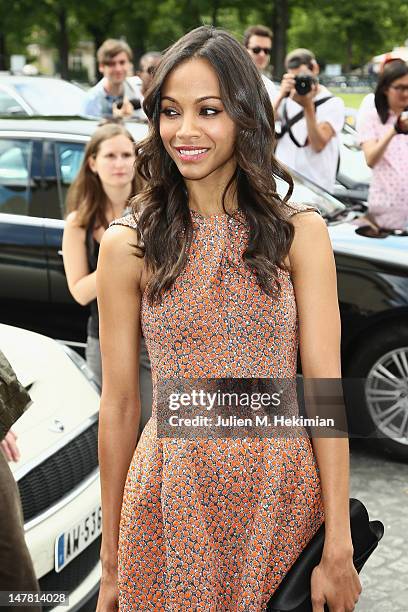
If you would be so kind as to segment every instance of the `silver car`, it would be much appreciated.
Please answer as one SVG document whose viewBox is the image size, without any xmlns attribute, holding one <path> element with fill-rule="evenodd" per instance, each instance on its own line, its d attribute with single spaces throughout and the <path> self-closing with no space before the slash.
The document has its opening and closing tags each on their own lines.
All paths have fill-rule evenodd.
<svg viewBox="0 0 408 612">
<path fill-rule="evenodd" d="M 36 77 L 5 75 L 0 75 L 0 115 L 20 115 L 33 116 L 37 115 L 46 116 L 56 115 L 61 116 L 73 116 L 81 114 L 86 93 L 82 88 L 67 81 L 61 79 L 46 77 Z"/>
</svg>

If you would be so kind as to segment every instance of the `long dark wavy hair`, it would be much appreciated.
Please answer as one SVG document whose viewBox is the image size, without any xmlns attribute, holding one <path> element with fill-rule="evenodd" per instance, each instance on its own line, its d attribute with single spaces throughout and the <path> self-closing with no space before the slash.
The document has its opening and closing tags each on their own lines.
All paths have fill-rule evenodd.
<svg viewBox="0 0 408 612">
<path fill-rule="evenodd" d="M 390 64 L 386 65 L 382 73 L 379 78 L 375 92 L 375 104 L 377 111 L 382 123 L 385 124 L 389 116 L 390 111 L 389 106 L 388 99 L 386 94 L 388 89 L 393 82 L 398 79 L 408 75 L 408 65 L 402 60 L 393 60 Z"/>
<path fill-rule="evenodd" d="M 136 146 L 136 164 L 138 173 L 145 179 L 145 187 L 132 201 L 133 210 L 138 219 L 138 256 L 144 257 L 147 268 L 153 273 L 147 293 L 150 303 L 160 302 L 165 291 L 169 289 L 186 265 L 193 227 L 188 204 L 188 197 L 183 178 L 176 165 L 165 149 L 160 136 L 160 119 L 161 89 L 169 73 L 183 62 L 195 58 L 207 59 L 218 77 L 222 101 L 228 114 L 236 126 L 235 158 L 238 165 L 223 194 L 222 204 L 225 213 L 225 198 L 229 189 L 236 189 L 239 210 L 244 212 L 249 230 L 248 244 L 243 257 L 245 264 L 255 273 L 258 284 L 268 295 L 275 295 L 280 288 L 277 267 L 283 268 L 294 234 L 293 226 L 288 220 L 286 202 L 292 194 L 293 186 L 292 177 L 274 158 L 274 120 L 271 102 L 259 73 L 245 48 L 228 32 L 204 26 L 195 29 L 181 38 L 167 50 L 156 70 L 152 84 L 146 95 L 143 106 L 150 123 L 149 136 Z M 277 193 L 276 176 L 288 183 L 288 191 L 283 201 Z"/>
</svg>

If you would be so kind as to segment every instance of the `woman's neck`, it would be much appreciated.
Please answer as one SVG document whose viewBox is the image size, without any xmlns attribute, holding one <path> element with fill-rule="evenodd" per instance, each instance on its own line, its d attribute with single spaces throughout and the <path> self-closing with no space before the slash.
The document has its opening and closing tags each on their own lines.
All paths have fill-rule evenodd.
<svg viewBox="0 0 408 612">
<path fill-rule="evenodd" d="M 104 190 L 107 197 L 108 202 L 107 215 L 109 217 L 111 213 L 113 219 L 117 218 L 121 216 L 128 203 L 129 198 L 131 194 L 132 185 L 130 184 L 121 187 L 113 187 L 104 185 Z"/>
<path fill-rule="evenodd" d="M 227 179 L 225 176 L 217 178 L 212 176 L 199 180 L 186 180 L 186 185 L 188 193 L 189 207 L 204 216 L 209 216 L 222 213 L 224 212 L 223 203 L 223 196 L 233 172 L 229 172 Z M 225 193 L 224 204 L 227 212 L 232 212 L 238 208 L 238 204 L 235 180 Z"/>
</svg>

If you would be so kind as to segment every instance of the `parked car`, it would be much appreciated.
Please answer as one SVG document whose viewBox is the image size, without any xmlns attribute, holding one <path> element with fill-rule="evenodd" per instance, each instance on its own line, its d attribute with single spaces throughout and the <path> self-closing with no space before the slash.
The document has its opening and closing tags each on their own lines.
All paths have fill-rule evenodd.
<svg viewBox="0 0 408 612">
<path fill-rule="evenodd" d="M 0 115 L 16 115 L 29 116 L 38 115 L 47 116 L 51 115 L 72 116 L 81 114 L 86 93 L 84 89 L 65 80 L 47 77 L 27 76 L 0 75 Z"/>
<path fill-rule="evenodd" d="M 17 435 L 21 459 L 10 465 L 19 488 L 23 509 L 26 539 L 41 591 L 68 591 L 69 605 L 66 610 L 94 611 L 101 573 L 99 559 L 101 524 L 101 508 L 97 442 L 99 395 L 90 378 L 84 361 L 78 354 L 54 340 L 32 332 L 0 324 L 0 346 L 15 370 L 20 381 L 29 391 L 33 403 L 12 428 Z M 55 605 L 43 609 L 58 609 Z"/>
<path fill-rule="evenodd" d="M 65 195 L 81 164 L 86 143 L 97 126 L 97 121 L 75 120 L 10 119 L 1 121 L 0 134 L 0 321 L 33 330 L 72 343 L 85 341 L 87 310 L 74 302 L 67 288 L 61 253 Z M 146 132 L 145 124 L 128 124 L 135 137 L 140 139 Z"/>
<path fill-rule="evenodd" d="M 29 328 L 73 343 L 85 341 L 86 310 L 74 303 L 68 291 L 61 257 L 64 199 L 67 188 L 76 174 L 82 159 L 85 144 L 96 126 L 95 121 L 4 120 L 0 129 L 0 321 Z M 367 378 L 368 382 L 362 396 L 351 412 L 359 422 L 364 422 L 367 431 L 380 426 L 383 432 L 377 444 L 408 461 L 408 415 L 408 405 L 402 403 L 393 421 L 391 406 L 379 399 L 375 385 L 379 372 L 388 371 L 384 376 L 394 382 L 398 390 L 407 385 L 408 337 L 408 237 L 393 235 L 380 239 L 358 235 L 354 223 L 359 213 L 347 207 L 332 196 L 303 178 L 296 176 L 293 200 L 316 205 L 327 221 L 336 257 L 339 299 L 342 319 L 342 363 L 344 376 Z M 146 134 L 147 126 L 129 122 L 129 128 L 137 141 Z"/>
<path fill-rule="evenodd" d="M 364 154 L 359 143 L 357 133 L 354 127 L 346 121 L 340 136 L 340 158 L 335 189 L 333 195 L 348 206 L 360 211 L 365 212 L 367 209 L 368 192 L 372 174 L 372 170 L 367 165 Z"/>
</svg>

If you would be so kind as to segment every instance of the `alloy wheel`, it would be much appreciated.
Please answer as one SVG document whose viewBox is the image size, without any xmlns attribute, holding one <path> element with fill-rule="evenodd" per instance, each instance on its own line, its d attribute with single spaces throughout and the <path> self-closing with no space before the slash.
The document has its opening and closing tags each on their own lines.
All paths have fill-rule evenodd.
<svg viewBox="0 0 408 612">
<path fill-rule="evenodd" d="M 381 436 L 397 440 L 401 444 L 408 445 L 408 347 L 399 347 L 381 356 L 374 364 L 368 374 L 365 385 L 365 392 L 368 411 Z"/>
</svg>

